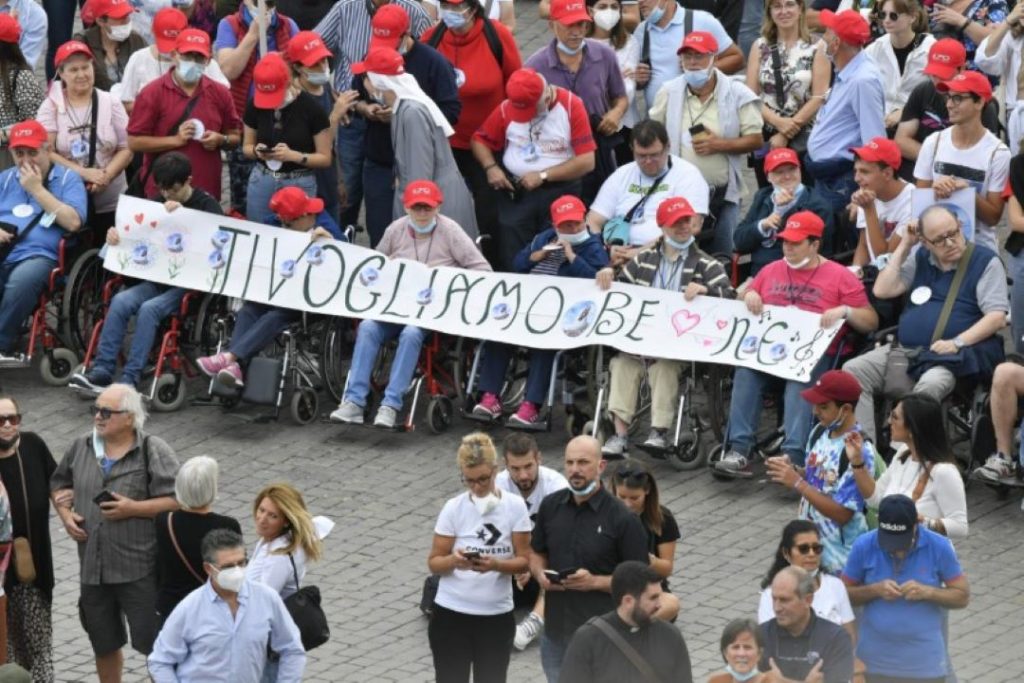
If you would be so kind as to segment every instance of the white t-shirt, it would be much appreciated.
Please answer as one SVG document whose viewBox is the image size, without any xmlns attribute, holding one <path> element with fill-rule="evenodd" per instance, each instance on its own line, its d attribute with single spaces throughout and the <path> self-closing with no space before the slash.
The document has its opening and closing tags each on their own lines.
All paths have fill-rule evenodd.
<svg viewBox="0 0 1024 683">
<path fill-rule="evenodd" d="M 437 535 L 455 538 L 453 550 L 465 551 L 469 550 L 500 559 L 514 558 L 513 533 L 528 533 L 533 530 L 526 506 L 521 496 L 499 492 L 499 504 L 486 515 L 481 516 L 470 497 L 469 491 L 447 501 L 440 514 L 434 531 Z M 441 576 L 436 601 L 439 606 L 464 614 L 475 615 L 491 615 L 508 613 L 513 609 L 512 578 L 509 574 L 456 569 L 450 574 Z"/>
<path fill-rule="evenodd" d="M 289 535 L 285 534 L 268 543 L 262 539 L 257 542 L 247 566 L 246 575 L 249 580 L 263 584 L 278 592 L 283 600 L 298 591 L 290 558 L 287 554 L 271 554 L 272 551 L 285 547 L 290 541 Z M 292 554 L 300 583 L 304 579 L 306 568 L 306 555 L 300 547 Z"/>
<path fill-rule="evenodd" d="M 979 195 L 986 195 L 991 192 L 1001 193 L 1006 185 L 1011 155 L 1009 149 L 998 137 L 986 130 L 982 138 L 970 149 L 957 149 L 951 141 L 952 127 L 930 134 L 922 144 L 914 172 L 915 178 L 932 181 L 941 176 L 950 176 L 967 181 Z M 998 253 L 995 228 L 975 218 L 975 242 L 990 248 Z"/>
<path fill-rule="evenodd" d="M 891 200 L 885 201 L 876 198 L 874 203 L 879 222 L 882 228 L 886 242 L 894 235 L 898 235 L 901 239 L 905 236 L 908 224 L 913 217 L 912 208 L 912 200 L 914 192 L 914 184 L 906 183 L 898 195 Z M 863 209 L 858 207 L 856 224 L 858 229 L 862 230 L 866 229 L 866 219 Z M 865 240 L 871 262 L 875 261 L 878 256 L 873 251 L 870 240 Z"/>
<path fill-rule="evenodd" d="M 564 476 L 557 471 L 545 466 L 539 466 L 537 481 L 532 493 L 524 499 L 527 506 L 529 516 L 532 522 L 534 521 L 541 501 L 550 494 L 568 487 L 568 482 Z M 508 470 L 503 470 L 497 475 L 496 486 L 501 489 L 521 496 L 521 492 L 509 474 Z"/>
<path fill-rule="evenodd" d="M 839 625 L 843 625 L 854 621 L 855 617 L 849 599 L 847 591 L 842 581 L 838 577 L 821 573 L 821 586 L 814 593 L 812 607 L 817 616 Z M 758 611 L 758 623 L 762 624 L 772 619 L 776 616 L 774 611 L 770 586 L 762 591 Z"/>
<path fill-rule="evenodd" d="M 663 231 L 657 226 L 656 216 L 659 204 L 669 197 L 682 196 L 689 201 L 695 212 L 707 215 L 709 199 L 709 187 L 699 170 L 691 163 L 675 155 L 671 155 L 669 161 L 671 168 L 655 190 L 646 200 L 642 208 L 635 213 L 630 230 L 630 244 L 643 245 L 661 236 Z M 607 219 L 623 218 L 650 188 L 654 179 L 646 178 L 635 161 L 619 168 L 608 177 L 602 185 L 590 209 Z"/>
<path fill-rule="evenodd" d="M 119 92 L 114 94 L 123 102 L 134 102 L 141 90 L 147 85 L 165 74 L 173 68 L 173 61 L 161 61 L 153 56 L 151 49 L 147 48 L 134 52 L 129 59 L 125 67 L 120 86 Z M 215 59 L 211 59 L 203 71 L 204 75 L 230 89 L 230 83 L 223 73 Z"/>
</svg>

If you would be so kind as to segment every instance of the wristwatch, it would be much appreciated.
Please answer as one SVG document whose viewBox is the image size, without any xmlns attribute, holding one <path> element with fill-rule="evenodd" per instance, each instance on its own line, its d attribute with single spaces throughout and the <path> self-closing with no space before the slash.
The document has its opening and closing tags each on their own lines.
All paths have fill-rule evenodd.
<svg viewBox="0 0 1024 683">
<path fill-rule="evenodd" d="M 306 166 L 308 161 L 308 154 L 303 154 L 300 160 L 300 164 L 304 166 Z"/>
<path fill-rule="evenodd" d="M 546 182 L 548 179 L 548 172 L 546 171 L 541 171 L 539 175 L 540 179 L 542 182 Z"/>
<path fill-rule="evenodd" d="M 962 336 L 959 335 L 953 339 L 953 343 L 958 350 L 963 349 L 966 345 L 966 343 Z"/>
</svg>

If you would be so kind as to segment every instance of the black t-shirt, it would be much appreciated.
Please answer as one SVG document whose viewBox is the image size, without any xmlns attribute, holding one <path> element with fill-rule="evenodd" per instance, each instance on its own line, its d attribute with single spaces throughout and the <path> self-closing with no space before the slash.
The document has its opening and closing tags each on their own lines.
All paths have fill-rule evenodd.
<svg viewBox="0 0 1024 683">
<path fill-rule="evenodd" d="M 773 659 L 785 678 L 803 681 L 819 659 L 823 660 L 822 672 L 825 683 L 848 683 L 853 677 L 854 658 L 852 644 L 849 634 L 839 625 L 819 617 L 811 610 L 809 623 L 803 633 L 794 637 L 773 618 L 760 626 L 763 648 L 759 668 L 763 673 L 770 670 L 769 659 Z"/>
<path fill-rule="evenodd" d="M 569 644 L 562 666 L 559 681 L 563 683 L 620 683 L 644 680 L 635 666 L 609 639 L 598 627 L 592 624 L 585 624 L 579 628 Z M 682 635 L 675 626 L 656 619 L 643 628 L 634 629 L 621 620 L 616 611 L 597 617 L 609 623 L 641 656 L 650 666 L 662 683 L 693 683 L 692 670 L 687 647 Z"/>
<path fill-rule="evenodd" d="M 914 48 L 917 47 L 918 41 L 912 41 L 902 48 L 893 47 L 894 55 L 897 61 L 900 74 L 904 73 L 907 57 Z"/>
<path fill-rule="evenodd" d="M 223 215 L 223 210 L 219 202 L 208 193 L 200 188 L 194 187 L 192 193 L 187 201 L 181 205 L 185 208 L 196 210 L 219 215 Z M 167 200 L 161 193 L 150 197 L 151 201 L 162 202 Z"/>
<path fill-rule="evenodd" d="M 56 462 L 44 441 L 33 432 L 21 432 L 17 452 L 21 459 L 21 468 L 16 455 L 0 459 L 0 477 L 7 491 L 12 519 L 14 537 L 29 537 L 36 574 L 34 585 L 51 598 L 54 585 L 54 573 L 49 524 L 50 498 L 50 478 L 56 468 Z M 5 592 L 11 591 L 18 583 L 12 560 L 3 583 Z M 28 497 L 28 518 L 26 518 L 25 491 Z M 25 488 L 23 493 L 21 472 L 23 467 Z"/>
<path fill-rule="evenodd" d="M 202 514 L 179 510 L 173 512 L 172 521 L 177 542 L 192 569 L 204 581 L 198 581 L 183 563 L 172 542 L 168 528 L 168 512 L 160 512 L 155 519 L 155 525 L 157 545 L 157 561 L 160 585 L 156 606 L 157 612 L 164 617 L 168 616 L 177 604 L 192 591 L 202 585 L 206 578 L 200 548 L 203 537 L 212 529 L 229 529 L 241 533 L 239 522 L 232 517 L 212 513 Z"/>
<path fill-rule="evenodd" d="M 330 124 L 328 117 L 323 108 L 311 94 L 301 91 L 295 99 L 281 110 L 257 109 L 252 98 L 248 101 L 242 122 L 248 127 L 257 131 L 256 144 L 263 144 L 272 147 L 283 141 L 291 150 L 309 154 L 316 152 L 314 137 L 319 133 L 328 128 Z M 279 171 L 284 172 L 291 172 L 305 168 L 299 164 L 285 161 Z"/>
<path fill-rule="evenodd" d="M 658 546 L 664 543 L 674 542 L 678 541 L 681 537 L 677 522 L 669 509 L 664 506 L 660 506 L 662 515 L 662 528 L 660 534 L 655 534 L 652 529 L 646 528 L 648 539 L 648 553 L 658 556 Z M 668 579 L 662 581 L 662 587 L 664 591 L 669 591 Z"/>
</svg>

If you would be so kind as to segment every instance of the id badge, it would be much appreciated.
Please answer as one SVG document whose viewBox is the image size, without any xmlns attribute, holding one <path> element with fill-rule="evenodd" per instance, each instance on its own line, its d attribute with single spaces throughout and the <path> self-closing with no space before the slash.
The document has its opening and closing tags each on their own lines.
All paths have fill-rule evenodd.
<svg viewBox="0 0 1024 683">
<path fill-rule="evenodd" d="M 539 152 L 536 146 L 532 141 L 524 146 L 524 161 L 528 163 L 536 162 L 540 156 Z"/>
<path fill-rule="evenodd" d="M 82 163 L 88 159 L 89 150 L 89 146 L 85 139 L 81 137 L 77 137 L 72 141 L 70 149 L 71 156 L 77 162 Z"/>
</svg>

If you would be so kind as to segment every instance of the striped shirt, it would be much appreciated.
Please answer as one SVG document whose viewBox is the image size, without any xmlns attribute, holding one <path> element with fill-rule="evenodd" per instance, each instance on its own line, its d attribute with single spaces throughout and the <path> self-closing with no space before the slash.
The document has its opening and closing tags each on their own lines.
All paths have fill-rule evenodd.
<svg viewBox="0 0 1024 683">
<path fill-rule="evenodd" d="M 134 447 L 112 465 L 109 476 L 105 477 L 95 453 L 91 434 L 75 439 L 50 479 L 50 490 L 72 488 L 74 493 L 73 509 L 85 518 L 81 526 L 88 534 L 86 542 L 78 543 L 81 584 L 93 585 L 132 582 L 155 572 L 157 552 L 155 528 L 152 518 L 135 517 L 116 521 L 105 520 L 94 498 L 104 489 L 138 501 L 174 495 L 175 478 L 179 465 L 176 455 L 167 443 L 155 436 L 148 437 L 148 473 L 145 458 L 140 445 L 147 436 L 139 431 Z"/>
<path fill-rule="evenodd" d="M 351 65 L 364 59 L 368 51 L 372 30 L 370 8 L 374 6 L 371 0 L 339 0 L 315 28 L 315 32 L 319 34 L 327 48 L 332 51 L 335 57 L 334 72 L 334 87 L 337 92 L 343 92 L 350 89 L 352 80 Z M 410 20 L 410 34 L 417 39 L 432 25 L 431 20 L 419 3 L 412 0 L 391 0 L 391 4 L 399 5 L 408 13 Z"/>
<path fill-rule="evenodd" d="M 624 265 L 616 277 L 620 281 L 643 286 L 676 290 L 682 292 L 691 281 L 701 284 L 708 288 L 707 296 L 735 299 L 736 293 L 721 262 L 692 245 L 686 251 L 680 274 L 674 277 L 670 274 L 672 269 L 662 268 L 663 255 L 661 249 L 663 238 L 659 238 L 656 242 L 638 252 L 633 259 Z"/>
</svg>

